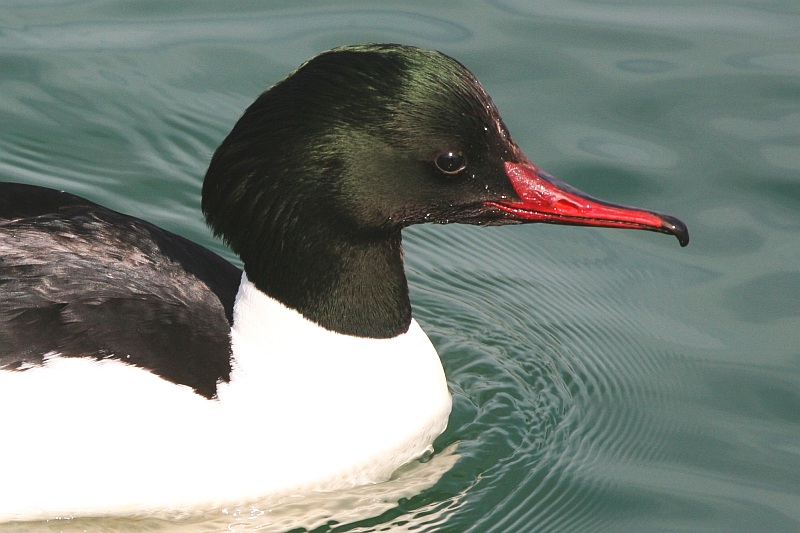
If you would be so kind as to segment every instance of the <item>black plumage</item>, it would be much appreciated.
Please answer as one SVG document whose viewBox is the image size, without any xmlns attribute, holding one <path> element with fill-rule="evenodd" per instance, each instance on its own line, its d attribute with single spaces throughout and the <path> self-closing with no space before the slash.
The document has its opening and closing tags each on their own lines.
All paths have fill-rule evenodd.
<svg viewBox="0 0 800 533">
<path fill-rule="evenodd" d="M 0 184 L 0 343 L 0 369 L 21 369 L 42 363 L 45 354 L 55 353 L 68 357 L 114 358 L 148 369 L 170 381 L 190 386 L 205 397 L 214 397 L 217 381 L 230 378 L 230 348 L 228 339 L 234 299 L 241 276 L 238 268 L 201 246 L 137 218 L 118 213 L 71 194 L 29 185 L 5 183 Z"/>
</svg>

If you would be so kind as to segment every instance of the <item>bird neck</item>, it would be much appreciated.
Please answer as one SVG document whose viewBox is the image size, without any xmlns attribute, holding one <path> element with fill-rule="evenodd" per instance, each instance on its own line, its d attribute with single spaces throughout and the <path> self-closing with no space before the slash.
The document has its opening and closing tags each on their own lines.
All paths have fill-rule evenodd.
<svg viewBox="0 0 800 533">
<path fill-rule="evenodd" d="M 271 247 L 258 247 L 260 253 L 242 254 L 247 276 L 258 289 L 299 312 L 308 319 L 329 330 L 348 335 L 372 338 L 392 338 L 407 331 L 411 320 L 411 309 L 407 281 L 403 266 L 400 230 L 385 234 L 355 237 L 338 234 L 318 227 L 313 241 L 287 235 L 271 241 L 278 244 Z"/>
</svg>

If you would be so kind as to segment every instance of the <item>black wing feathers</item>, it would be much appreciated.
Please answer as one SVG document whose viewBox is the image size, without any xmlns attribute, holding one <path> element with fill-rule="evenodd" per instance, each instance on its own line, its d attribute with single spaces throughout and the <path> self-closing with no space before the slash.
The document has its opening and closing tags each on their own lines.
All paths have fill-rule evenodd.
<svg viewBox="0 0 800 533">
<path fill-rule="evenodd" d="M 209 398 L 215 395 L 217 382 L 230 379 L 230 353 L 229 334 L 233 305 L 242 272 L 212 252 L 181 237 L 139 219 L 110 210 L 71 194 L 34 186 L 0 183 L 0 362 L 0 368 L 21 370 L 42 363 L 47 353 L 71 357 L 115 358 L 145 368 L 171 381 L 186 385 Z"/>
</svg>

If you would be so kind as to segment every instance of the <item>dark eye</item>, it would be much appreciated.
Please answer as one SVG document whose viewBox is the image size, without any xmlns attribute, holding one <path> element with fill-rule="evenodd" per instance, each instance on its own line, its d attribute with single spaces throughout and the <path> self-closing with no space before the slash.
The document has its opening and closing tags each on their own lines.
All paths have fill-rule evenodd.
<svg viewBox="0 0 800 533">
<path fill-rule="evenodd" d="M 454 151 L 450 151 L 438 155 L 434 161 L 435 165 L 442 173 L 450 175 L 461 172 L 466 166 L 466 159 L 461 153 Z"/>
</svg>

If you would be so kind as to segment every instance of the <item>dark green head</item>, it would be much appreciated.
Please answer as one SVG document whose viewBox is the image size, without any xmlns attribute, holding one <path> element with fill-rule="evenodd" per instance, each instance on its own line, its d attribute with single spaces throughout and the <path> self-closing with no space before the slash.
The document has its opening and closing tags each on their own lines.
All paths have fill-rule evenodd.
<svg viewBox="0 0 800 533">
<path fill-rule="evenodd" d="M 493 103 L 472 74 L 458 62 L 440 53 L 399 45 L 357 45 L 328 51 L 303 64 L 297 71 L 261 95 L 238 122 L 213 159 L 205 181 L 203 206 L 213 228 L 224 235 L 236 249 L 235 227 L 261 225 L 265 206 L 252 203 L 252 199 L 283 203 L 299 202 L 331 215 L 340 224 L 352 223 L 352 231 L 390 231 L 416 222 L 453 220 L 457 213 L 448 209 L 451 204 L 461 209 L 467 204 L 478 209 L 483 200 L 514 194 L 503 168 L 503 160 L 519 161 L 519 151 L 511 141 Z M 242 212 L 242 199 L 247 197 L 252 212 Z M 266 198 L 269 190 L 281 198 Z"/>
</svg>

